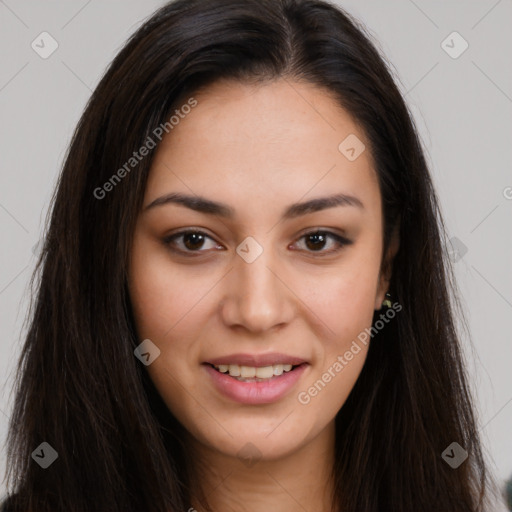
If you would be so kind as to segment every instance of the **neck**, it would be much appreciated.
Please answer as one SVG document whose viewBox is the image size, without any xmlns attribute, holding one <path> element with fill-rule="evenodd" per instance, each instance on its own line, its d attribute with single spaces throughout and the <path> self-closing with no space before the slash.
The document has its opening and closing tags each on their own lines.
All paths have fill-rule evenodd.
<svg viewBox="0 0 512 512">
<path fill-rule="evenodd" d="M 246 447 L 249 457 L 243 459 L 227 455 L 190 439 L 189 448 L 193 489 L 199 489 L 192 498 L 192 507 L 189 512 L 240 512 L 288 512 L 294 510 L 314 510 L 320 512 L 332 512 L 332 497 L 334 488 L 331 476 L 334 462 L 335 435 L 334 419 L 315 439 L 291 453 L 277 459 L 251 457 L 251 449 Z M 205 504 L 201 494 L 206 498 L 209 508 Z"/>
</svg>

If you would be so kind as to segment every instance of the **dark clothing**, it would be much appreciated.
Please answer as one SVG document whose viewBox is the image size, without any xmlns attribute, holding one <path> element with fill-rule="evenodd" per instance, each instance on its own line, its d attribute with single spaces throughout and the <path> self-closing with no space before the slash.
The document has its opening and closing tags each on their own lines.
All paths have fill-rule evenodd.
<svg viewBox="0 0 512 512">
<path fill-rule="evenodd" d="M 13 507 L 14 496 L 5 496 L 1 498 L 0 505 L 0 512 L 13 512 L 14 508 Z"/>
</svg>

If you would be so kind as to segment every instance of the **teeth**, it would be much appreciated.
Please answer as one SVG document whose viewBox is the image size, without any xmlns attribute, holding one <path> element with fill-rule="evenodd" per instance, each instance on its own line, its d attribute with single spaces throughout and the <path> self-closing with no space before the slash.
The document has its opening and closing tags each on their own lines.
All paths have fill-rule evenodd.
<svg viewBox="0 0 512 512">
<path fill-rule="evenodd" d="M 278 376 L 282 374 L 283 373 L 284 365 L 282 364 L 277 364 L 272 366 L 274 376 Z"/>
<path fill-rule="evenodd" d="M 264 367 L 256 368 L 255 373 L 255 377 L 265 379 L 273 377 L 273 366 L 268 366 Z"/>
<path fill-rule="evenodd" d="M 231 365 L 227 365 L 230 376 L 237 377 L 235 376 L 240 376 L 241 374 L 239 365 L 235 364 Z M 220 367 L 219 370 L 220 372 Z"/>
<path fill-rule="evenodd" d="M 225 365 L 213 365 L 220 373 L 229 373 L 230 376 L 235 377 L 239 377 L 242 379 L 249 379 L 253 378 L 260 379 L 269 379 L 275 376 L 283 375 L 283 372 L 288 372 L 292 370 L 293 366 L 290 364 L 278 364 L 261 367 L 253 367 L 235 364 Z"/>
<path fill-rule="evenodd" d="M 244 378 L 252 378 L 256 376 L 256 367 L 240 366 L 240 376 Z"/>
</svg>

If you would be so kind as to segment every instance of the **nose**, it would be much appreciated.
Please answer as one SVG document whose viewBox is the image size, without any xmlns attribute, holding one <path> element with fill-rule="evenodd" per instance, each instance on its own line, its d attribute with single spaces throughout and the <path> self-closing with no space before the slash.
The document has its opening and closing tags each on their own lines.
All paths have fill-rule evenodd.
<svg viewBox="0 0 512 512">
<path fill-rule="evenodd" d="M 251 332 L 263 332 L 281 327 L 291 320 L 293 313 L 293 293 L 288 285 L 283 266 L 270 248 L 263 247 L 263 251 L 254 261 L 250 262 L 239 255 L 235 255 L 232 269 L 226 277 L 228 284 L 225 289 L 226 293 L 221 302 L 221 313 L 224 323 L 230 327 L 242 327 Z"/>
</svg>

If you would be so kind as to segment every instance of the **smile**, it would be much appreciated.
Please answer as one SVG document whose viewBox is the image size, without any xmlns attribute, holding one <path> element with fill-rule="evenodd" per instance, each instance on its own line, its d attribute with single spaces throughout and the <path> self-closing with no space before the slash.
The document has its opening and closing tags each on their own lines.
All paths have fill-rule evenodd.
<svg viewBox="0 0 512 512">
<path fill-rule="evenodd" d="M 228 374 L 239 381 L 246 382 L 257 382 L 266 381 L 273 378 L 275 376 L 280 376 L 285 372 L 289 372 L 296 367 L 291 364 L 278 364 L 258 367 L 234 364 L 224 365 L 211 365 L 222 374 Z"/>
<path fill-rule="evenodd" d="M 301 377 L 310 366 L 307 362 L 298 365 L 284 364 L 279 364 L 257 367 L 234 364 L 224 365 L 214 365 L 210 363 L 205 363 L 201 365 L 207 373 L 213 388 L 225 398 L 243 404 L 254 405 L 274 403 L 282 399 L 291 392 Z"/>
</svg>

